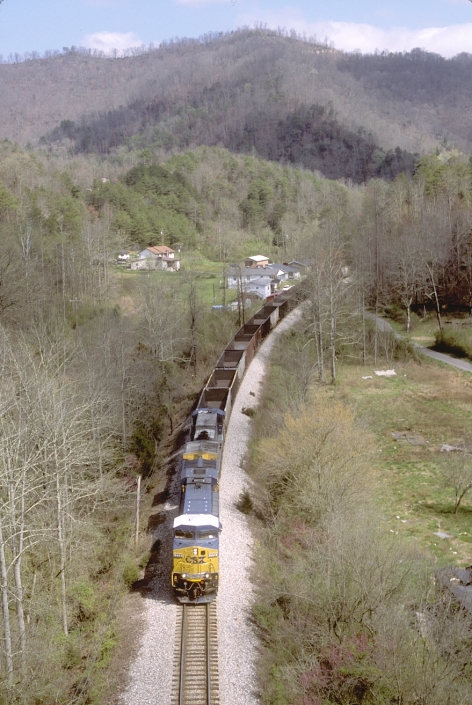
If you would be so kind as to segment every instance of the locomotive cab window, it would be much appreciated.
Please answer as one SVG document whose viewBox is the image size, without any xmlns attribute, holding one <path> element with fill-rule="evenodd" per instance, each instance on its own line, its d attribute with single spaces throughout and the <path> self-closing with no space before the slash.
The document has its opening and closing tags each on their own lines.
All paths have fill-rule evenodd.
<svg viewBox="0 0 472 705">
<path fill-rule="evenodd" d="M 217 538 L 217 533 L 216 529 L 211 529 L 213 530 L 208 530 L 198 531 L 197 534 L 197 539 L 213 539 Z"/>
<path fill-rule="evenodd" d="M 193 531 L 189 531 L 187 528 L 186 530 L 180 529 L 176 529 L 175 532 L 175 538 L 191 539 L 195 539 L 195 535 Z"/>
</svg>

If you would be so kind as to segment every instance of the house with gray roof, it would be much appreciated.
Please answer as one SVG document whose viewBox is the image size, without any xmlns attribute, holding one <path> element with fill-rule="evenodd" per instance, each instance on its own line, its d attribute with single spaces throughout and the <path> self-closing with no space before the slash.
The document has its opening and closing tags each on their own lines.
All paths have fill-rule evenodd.
<svg viewBox="0 0 472 705">
<path fill-rule="evenodd" d="M 263 268 L 244 267 L 234 266 L 229 269 L 227 273 L 227 285 L 229 289 L 234 289 L 241 288 L 246 291 L 248 284 L 262 277 L 269 278 L 273 281 L 277 279 L 280 281 L 284 281 L 289 277 L 280 267 L 271 265 Z"/>
<path fill-rule="evenodd" d="M 274 264 L 269 265 L 273 268 L 277 268 L 283 271 L 286 275 L 285 279 L 300 279 L 300 269 L 296 267 L 285 264 L 274 263 Z"/>
<path fill-rule="evenodd" d="M 254 293 L 263 300 L 265 300 L 269 297 L 272 292 L 272 280 L 268 277 L 263 276 L 248 283 L 246 287 L 246 293 Z"/>
</svg>

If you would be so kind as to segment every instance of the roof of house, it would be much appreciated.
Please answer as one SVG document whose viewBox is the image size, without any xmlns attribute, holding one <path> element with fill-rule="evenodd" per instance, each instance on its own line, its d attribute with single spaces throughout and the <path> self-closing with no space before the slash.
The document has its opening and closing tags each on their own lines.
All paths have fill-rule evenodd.
<svg viewBox="0 0 472 705">
<path fill-rule="evenodd" d="M 269 259 L 268 257 L 260 255 L 254 255 L 256 256 L 252 256 L 245 258 L 256 262 L 263 261 L 268 261 Z"/>
<path fill-rule="evenodd" d="M 269 265 L 268 267 L 262 268 L 240 267 L 242 268 L 230 268 L 227 273 L 227 276 L 232 277 L 238 277 L 240 276 L 244 278 L 250 277 L 252 280 L 255 276 L 257 278 L 261 277 L 276 276 L 281 269 L 280 267 Z"/>
<path fill-rule="evenodd" d="M 150 246 L 145 248 L 145 250 L 147 250 L 155 254 L 158 254 L 165 255 L 169 253 L 174 253 L 173 249 L 165 245 L 161 245 L 157 246 Z"/>
<path fill-rule="evenodd" d="M 311 264 L 309 260 L 294 260 L 289 263 L 289 266 L 299 266 L 306 267 L 310 265 Z"/>
<path fill-rule="evenodd" d="M 261 277 L 259 278 L 251 281 L 248 285 L 249 286 L 269 286 L 271 283 L 271 279 L 268 277 Z"/>
<path fill-rule="evenodd" d="M 274 263 L 269 266 L 272 268 L 276 268 L 280 269 L 285 272 L 295 272 L 299 271 L 298 268 L 285 264 Z"/>
</svg>

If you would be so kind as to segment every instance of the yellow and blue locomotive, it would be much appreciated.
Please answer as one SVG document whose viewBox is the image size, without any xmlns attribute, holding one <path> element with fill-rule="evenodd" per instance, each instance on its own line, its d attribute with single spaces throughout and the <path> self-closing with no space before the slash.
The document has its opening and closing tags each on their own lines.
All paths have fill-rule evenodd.
<svg viewBox="0 0 472 705">
<path fill-rule="evenodd" d="M 217 595 L 219 570 L 218 560 L 220 523 L 219 518 L 219 478 L 221 446 L 223 435 L 224 412 L 218 409 L 196 409 L 192 417 L 192 440 L 184 446 L 182 457 L 180 515 L 174 520 L 172 585 L 177 599 L 183 603 L 198 603 L 211 602 Z"/>
<path fill-rule="evenodd" d="M 247 322 L 238 331 L 222 353 L 201 394 L 198 405 L 191 418 L 190 441 L 183 447 L 182 456 L 180 512 L 173 525 L 173 560 L 171 581 L 177 600 L 182 603 L 210 602 L 216 597 L 219 578 L 219 487 L 218 483 L 225 425 L 231 413 L 241 380 L 257 349 L 263 340 L 284 316 L 306 297 L 307 292 L 299 287 L 294 287 L 288 292 L 282 292 L 269 301 Z"/>
</svg>

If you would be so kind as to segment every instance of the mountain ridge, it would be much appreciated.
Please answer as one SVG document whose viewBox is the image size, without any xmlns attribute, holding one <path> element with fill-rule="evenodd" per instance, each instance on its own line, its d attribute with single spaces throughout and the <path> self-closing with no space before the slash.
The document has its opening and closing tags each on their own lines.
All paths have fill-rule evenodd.
<svg viewBox="0 0 472 705">
<path fill-rule="evenodd" d="M 0 81 L 4 98 L 0 107 L 0 134 L 20 144 L 38 145 L 41 138 L 46 148 L 64 152 L 95 151 L 103 154 L 115 150 L 150 147 L 165 154 L 206 143 L 244 151 L 253 150 L 271 159 L 268 146 L 260 149 L 261 141 L 271 145 L 279 127 L 291 117 L 316 106 L 334 114 L 338 125 L 349 134 L 364 132 L 380 151 L 399 150 L 421 154 L 449 145 L 466 152 L 472 150 L 472 119 L 465 108 L 472 88 L 468 77 L 472 56 L 460 55 L 452 61 L 420 50 L 402 54 L 349 55 L 323 45 L 264 29 L 252 30 L 245 28 L 234 32 L 212 34 L 197 40 L 176 40 L 131 57 L 103 58 L 75 49 L 61 55 L 13 64 L 0 64 Z M 256 124 L 260 135 L 252 144 L 248 136 Z"/>
</svg>

